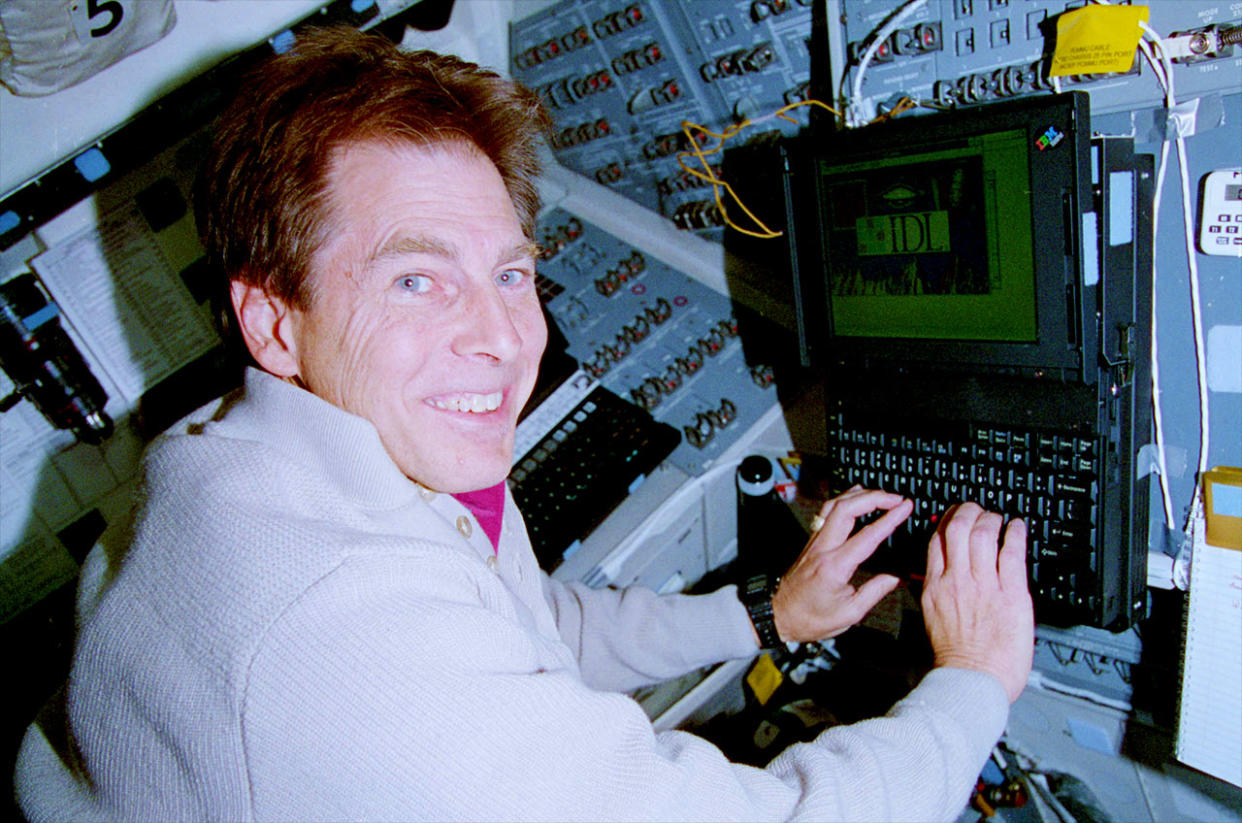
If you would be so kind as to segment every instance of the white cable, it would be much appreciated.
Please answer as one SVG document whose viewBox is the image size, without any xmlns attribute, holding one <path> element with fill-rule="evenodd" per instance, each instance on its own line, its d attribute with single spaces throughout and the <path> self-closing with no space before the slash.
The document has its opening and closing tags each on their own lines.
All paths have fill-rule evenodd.
<svg viewBox="0 0 1242 823">
<path fill-rule="evenodd" d="M 1150 46 L 1140 38 L 1139 44 L 1145 55 L 1151 63 L 1159 81 L 1165 90 L 1166 107 L 1173 109 L 1176 104 L 1175 99 L 1174 76 L 1171 64 L 1161 36 L 1143 21 L 1139 21 L 1139 27 L 1155 49 L 1160 59 L 1157 61 Z"/>
<path fill-rule="evenodd" d="M 1161 36 L 1143 21 L 1138 21 L 1141 32 L 1151 43 L 1150 47 L 1141 37 L 1138 44 L 1165 91 L 1165 106 L 1170 115 L 1175 133 L 1183 216 L 1183 224 L 1191 299 L 1191 309 L 1198 389 L 1200 437 L 1196 481 L 1191 504 L 1192 513 L 1200 495 L 1199 480 L 1206 471 L 1210 444 L 1210 411 L 1207 385 L 1200 288 L 1190 197 L 1190 180 L 1181 118 L 1175 111 L 1176 99 L 1172 66 Z M 1187 529 L 1175 526 L 1171 498 L 1168 485 L 1161 407 L 1156 314 L 1157 305 L 1155 237 L 1159 226 L 1159 213 L 1168 158 L 1167 132 L 1162 144 L 1153 215 L 1153 238 L 1152 307 L 1151 328 L 1153 412 L 1161 488 L 1167 526 L 1170 532 Z M 1110 0 L 1094 0 L 1106 6 Z"/>
<path fill-rule="evenodd" d="M 928 0 L 910 0 L 901 8 L 884 24 L 880 27 L 872 38 L 860 61 L 855 74 L 852 90 L 847 109 L 847 126 L 855 126 L 862 125 L 858 109 L 861 102 L 863 74 L 879 48 L 898 27 L 916 11 L 926 4 Z"/>
<path fill-rule="evenodd" d="M 1183 216 L 1183 225 L 1191 299 L 1192 328 L 1195 347 L 1199 409 L 1200 441 L 1195 488 L 1192 497 L 1192 506 L 1199 496 L 1199 481 L 1207 469 L 1210 443 L 1210 409 L 1207 383 L 1200 287 L 1190 196 L 1190 180 L 1182 124 L 1175 114 L 1174 120 Z M 1151 40 L 1162 61 L 1166 83 L 1166 104 L 1171 111 L 1175 104 L 1172 67 L 1162 39 L 1153 29 L 1141 23 L 1145 35 Z"/>
<path fill-rule="evenodd" d="M 1156 250 L 1160 211 L 1167 170 L 1168 152 L 1168 142 L 1166 138 L 1161 141 L 1160 156 L 1155 187 L 1153 213 L 1150 335 L 1152 404 L 1154 431 L 1158 469 L 1158 484 L 1161 494 L 1167 530 L 1171 533 L 1177 531 L 1169 483 L 1161 399 L 1161 386 L 1159 363 L 1157 281 L 1158 268 Z M 1166 111 L 1171 112 L 1175 106 L 1175 96 L 1172 71 L 1162 45 L 1158 45 L 1164 63 L 1162 68 L 1149 46 L 1140 38 L 1140 47 L 1164 89 Z M 1144 34 L 1160 43 L 1158 35 L 1144 23 L 1140 22 Z"/>
<path fill-rule="evenodd" d="M 1190 181 L 1184 140 L 1179 131 L 1176 141 L 1182 190 L 1183 222 L 1188 260 L 1193 332 L 1195 347 L 1200 413 L 1200 450 L 1195 495 L 1197 499 L 1199 481 L 1207 470 L 1210 427 L 1206 364 L 1200 290 L 1200 280 L 1198 272 L 1190 197 Z"/>
<path fill-rule="evenodd" d="M 1164 446 L 1164 428 L 1161 402 L 1157 310 L 1157 267 L 1156 243 L 1163 190 L 1167 170 L 1168 142 L 1167 137 L 1161 143 L 1160 158 L 1154 194 L 1153 217 L 1151 295 L 1151 379 L 1153 420 L 1158 469 L 1158 484 L 1160 488 L 1167 530 L 1176 531 L 1171 494 L 1168 481 L 1167 459 Z M 1142 33 L 1137 46 L 1149 63 L 1165 94 L 1165 110 L 1171 113 L 1175 107 L 1174 74 L 1161 38 L 1144 20 L 1137 23 Z M 1151 40 L 1159 52 L 1159 61 L 1148 43 L 1143 40 L 1143 35 Z M 1109 5 L 1109 0 L 1094 0 L 1098 4 Z"/>
</svg>

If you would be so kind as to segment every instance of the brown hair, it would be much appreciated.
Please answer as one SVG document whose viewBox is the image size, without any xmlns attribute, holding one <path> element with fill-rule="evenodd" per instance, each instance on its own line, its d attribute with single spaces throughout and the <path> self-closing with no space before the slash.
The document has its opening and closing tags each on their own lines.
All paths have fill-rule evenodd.
<svg viewBox="0 0 1242 823">
<path fill-rule="evenodd" d="M 313 29 L 299 34 L 291 50 L 266 59 L 247 74 L 235 99 L 216 123 L 211 148 L 200 170 L 195 197 L 196 217 L 211 269 L 223 278 L 222 291 L 232 279 L 256 285 L 300 309 L 309 308 L 311 295 L 306 281 L 312 256 L 321 241 L 326 219 L 326 175 L 335 150 L 348 143 L 372 139 L 410 141 L 421 144 L 460 142 L 474 145 L 495 165 L 505 184 L 525 233 L 532 239 L 539 202 L 535 179 L 539 173 L 538 142 L 550 130 L 550 118 L 534 92 L 464 60 L 426 51 L 403 52 L 389 39 L 342 26 Z M 220 314 L 227 329 L 232 313 L 226 298 Z"/>
</svg>

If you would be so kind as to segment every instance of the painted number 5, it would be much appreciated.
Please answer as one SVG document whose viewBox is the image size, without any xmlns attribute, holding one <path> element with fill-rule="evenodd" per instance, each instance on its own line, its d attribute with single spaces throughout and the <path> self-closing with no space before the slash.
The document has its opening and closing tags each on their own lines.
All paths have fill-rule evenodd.
<svg viewBox="0 0 1242 823">
<path fill-rule="evenodd" d="M 123 18 L 123 7 L 118 0 L 86 0 L 88 19 L 92 21 L 100 15 L 107 15 L 108 19 L 103 24 L 90 28 L 90 34 L 92 38 L 104 37 L 119 26 Z"/>
</svg>

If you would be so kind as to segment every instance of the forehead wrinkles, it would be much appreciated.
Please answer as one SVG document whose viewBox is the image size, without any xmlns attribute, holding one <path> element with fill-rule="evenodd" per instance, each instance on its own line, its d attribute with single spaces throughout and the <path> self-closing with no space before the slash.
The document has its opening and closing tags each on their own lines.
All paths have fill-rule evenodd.
<svg viewBox="0 0 1242 823">
<path fill-rule="evenodd" d="M 365 140 L 336 146 L 327 165 L 322 209 L 324 237 L 315 254 L 320 272 L 328 276 L 335 274 L 358 284 L 369 265 L 387 258 L 416 254 L 432 255 L 461 263 L 481 250 L 496 265 L 538 256 L 536 247 L 523 233 L 508 192 L 487 157 L 470 144 L 454 140 L 426 145 L 378 140 Z M 461 246 L 464 238 L 454 236 L 455 221 L 482 205 L 476 219 L 513 223 L 512 232 L 500 230 L 487 233 L 482 247 L 472 241 L 469 249 Z M 412 175 L 426 178 L 408 189 L 389 186 L 394 161 L 398 165 L 412 161 L 420 167 Z M 474 186 L 465 186 L 464 200 L 450 195 L 451 202 L 437 203 L 437 198 L 446 195 L 444 176 L 451 191 L 461 175 L 478 176 Z M 386 225 L 388 216 L 399 218 L 408 209 L 416 221 Z M 495 204 L 488 198 L 498 194 Z"/>
</svg>

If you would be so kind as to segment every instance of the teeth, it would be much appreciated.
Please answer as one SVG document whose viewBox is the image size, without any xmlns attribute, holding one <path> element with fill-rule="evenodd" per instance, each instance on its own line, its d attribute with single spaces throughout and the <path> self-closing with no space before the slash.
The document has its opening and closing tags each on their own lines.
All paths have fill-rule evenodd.
<svg viewBox="0 0 1242 823">
<path fill-rule="evenodd" d="M 448 398 L 437 398 L 427 401 L 438 409 L 458 412 L 483 413 L 494 411 L 500 406 L 503 396 L 501 391 L 487 394 L 469 394 Z"/>
</svg>

